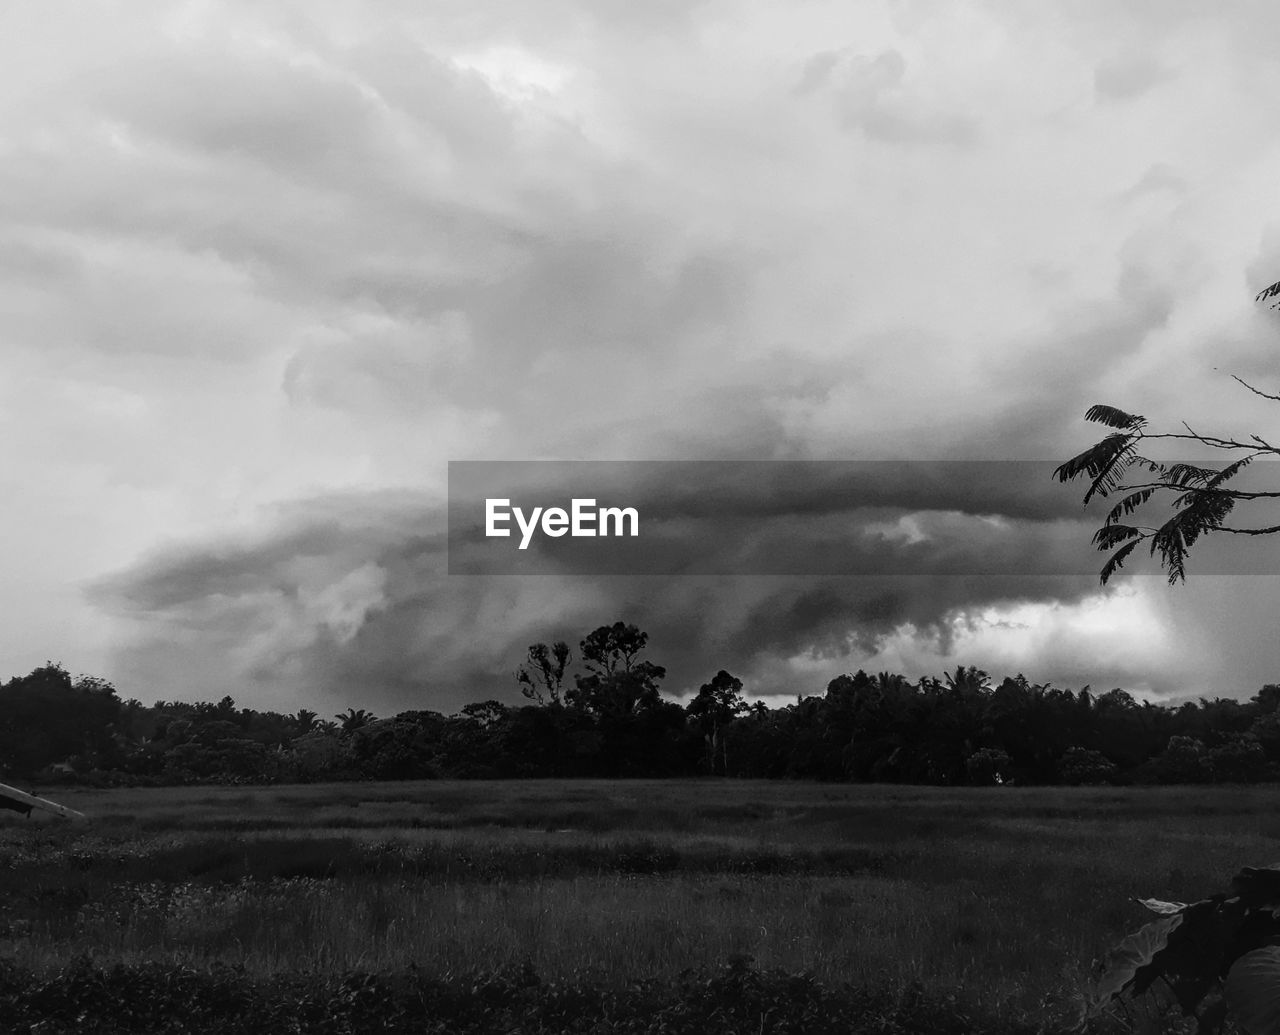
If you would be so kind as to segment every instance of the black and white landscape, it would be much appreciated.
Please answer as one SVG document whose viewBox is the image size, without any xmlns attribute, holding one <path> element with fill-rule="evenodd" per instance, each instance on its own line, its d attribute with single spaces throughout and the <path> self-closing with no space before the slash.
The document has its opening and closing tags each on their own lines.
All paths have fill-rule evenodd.
<svg viewBox="0 0 1280 1035">
<path fill-rule="evenodd" d="M 1210 532 L 1194 542 L 1182 581 L 1141 548 L 1103 583 L 1093 538 L 1116 496 L 1082 505 L 1089 477 L 1063 483 L 1053 469 L 1145 416 L 1152 456 L 1167 462 L 1236 459 L 1203 436 L 1264 447 L 1248 477 L 1266 486 L 1280 408 L 1280 315 L 1260 293 L 1280 279 L 1278 11 L 1258 2 L 691 0 L 94 1 L 73 5 L 9 3 L 0 14 L 0 781 L 89 815 L 90 826 L 0 814 L 14 894 L 0 910 L 0 1028 L 9 992 L 73 958 L 178 963 L 272 973 L 400 972 L 425 940 L 366 955 L 324 924 L 379 931 L 416 909 L 449 927 L 465 965 L 520 964 L 518 944 L 543 937 L 531 894 L 568 895 L 566 880 L 637 921 L 626 979 L 725 965 L 730 999 L 755 960 L 836 981 L 852 924 L 886 925 L 946 948 L 938 965 L 897 942 L 858 974 L 877 987 L 920 981 L 940 997 L 985 975 L 990 1031 L 1066 1016 L 1090 958 L 1140 920 L 1114 912 L 1129 894 L 1191 900 L 1268 857 L 1262 792 L 1197 791 L 1213 856 L 1180 863 L 1175 792 L 1119 789 L 1126 783 L 1267 781 L 1279 773 L 1280 537 Z M 982 894 L 1028 895 L 1051 880 L 1066 889 L 1054 908 L 1088 919 L 1022 984 L 996 981 L 1040 929 L 1032 912 L 989 925 L 977 915 Z M 579 541 L 547 525 L 494 542 L 482 520 L 487 499 L 541 511 L 585 499 L 636 512 L 639 534 Z M 597 691 L 640 658 L 662 670 L 638 695 L 675 718 L 627 741 Z M 977 703 L 957 724 L 883 716 L 947 695 Z M 1004 679 L 1018 700 L 1057 701 L 1025 728 L 987 708 Z M 748 714 L 793 730 L 749 755 L 727 754 Z M 1085 824 L 1037 870 L 1017 869 L 1060 819 Z M 260 917 L 313 916 L 288 958 Z M 936 836 L 958 853 L 955 899 L 926 857 Z M 1135 842 L 1129 820 L 1161 841 L 1150 873 L 1134 875 Z M 558 676 L 515 675 L 560 642 L 571 651 Z M 777 876 L 791 925 L 756 920 L 775 892 L 748 881 Z M 586 641 L 630 625 L 647 635 L 641 652 Z M 726 779 L 764 776 L 858 784 L 826 791 Z M 235 782 L 317 785 L 295 792 L 170 787 Z M 531 966 L 576 981 L 565 957 L 530 950 Z M 205 941 L 182 934 L 175 901 L 209 924 Z M 1111 783 L 1103 790 L 1023 792 L 1027 783 Z M 682 943 L 681 910 L 720 933 Z M 690 704 L 737 681 L 728 712 Z M 578 947 L 587 956 L 623 936 L 618 921 Z M 404 801 L 358 780 L 414 779 Z M 948 746 L 930 754 L 902 730 L 927 728 Z M 523 786 L 520 777 L 594 777 L 600 783 Z M 886 792 L 878 782 L 951 784 L 948 791 Z M 506 941 L 484 925 L 511 893 Z M 44 1023 L 18 992 L 11 1023 Z M 451 920 L 437 891 L 466 883 Z M 1000 962 L 982 954 L 986 937 L 1015 947 Z M 673 779 L 660 786 L 603 783 L 627 775 Z M 1244 523 L 1277 525 L 1264 498 Z M 852 998 L 822 1007 L 858 1024 Z M 450 488 L 492 461 L 467 494 Z M 703 810 L 699 776 L 720 780 Z M 889 828 L 911 806 L 903 844 Z"/>
</svg>

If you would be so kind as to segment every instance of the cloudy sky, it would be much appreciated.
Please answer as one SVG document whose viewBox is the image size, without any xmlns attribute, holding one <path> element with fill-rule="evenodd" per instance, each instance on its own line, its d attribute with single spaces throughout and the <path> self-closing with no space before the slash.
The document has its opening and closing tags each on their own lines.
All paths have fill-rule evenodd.
<svg viewBox="0 0 1280 1035">
<path fill-rule="evenodd" d="M 1076 485 L 978 501 L 961 477 L 920 491 L 910 460 L 1064 460 L 1099 437 L 1081 416 L 1096 401 L 1221 432 L 1268 432 L 1280 411 L 1227 376 L 1280 390 L 1280 318 L 1252 302 L 1280 273 L 1279 10 L 1256 0 L 1172 2 L 653 0 L 191 2 L 116 1 L 0 8 L 0 587 L 7 617 L 0 639 L 0 676 L 19 675 L 48 659 L 113 679 L 126 698 L 234 698 L 261 708 L 453 708 L 484 696 L 515 698 L 512 674 L 527 645 L 623 619 L 642 625 L 675 693 L 729 667 L 758 695 L 816 694 L 840 671 L 894 669 L 915 678 L 966 664 L 1068 686 L 1125 687 L 1158 697 L 1249 694 L 1280 675 L 1276 576 L 1197 573 L 1173 589 L 1159 576 L 1068 576 L 1053 558 L 1091 534 Z M 877 533 L 885 544 L 989 550 L 983 529 L 1006 528 L 1019 546 L 962 577 L 923 569 L 908 577 L 796 574 L 448 576 L 444 535 L 448 460 L 902 460 L 872 507 L 826 508 L 818 538 L 834 556 Z M 736 487 L 720 503 L 777 520 L 814 509 L 801 481 Z M 673 498 L 649 484 L 635 498 Z"/>
</svg>

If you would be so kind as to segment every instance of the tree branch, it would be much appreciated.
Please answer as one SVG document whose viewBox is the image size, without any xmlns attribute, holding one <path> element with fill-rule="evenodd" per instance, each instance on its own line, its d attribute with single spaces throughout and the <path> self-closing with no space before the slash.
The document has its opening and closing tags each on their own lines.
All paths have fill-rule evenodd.
<svg viewBox="0 0 1280 1035">
<path fill-rule="evenodd" d="M 1274 401 L 1280 401 L 1280 394 L 1270 394 L 1263 392 L 1236 375 L 1232 374 L 1231 377 L 1253 393 L 1267 399 Z"/>
</svg>

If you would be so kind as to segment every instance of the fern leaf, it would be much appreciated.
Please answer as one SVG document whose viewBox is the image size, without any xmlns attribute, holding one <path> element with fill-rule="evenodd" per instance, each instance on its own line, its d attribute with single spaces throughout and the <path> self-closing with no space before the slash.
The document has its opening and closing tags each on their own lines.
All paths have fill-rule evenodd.
<svg viewBox="0 0 1280 1035">
<path fill-rule="evenodd" d="M 1105 521 L 1105 525 L 1114 525 L 1120 517 L 1132 514 L 1156 492 L 1158 487 L 1152 487 L 1137 491 L 1125 497 L 1107 514 Z"/>
<path fill-rule="evenodd" d="M 1140 535 L 1139 530 L 1131 526 L 1114 524 L 1110 524 L 1099 528 L 1092 538 L 1092 542 L 1101 550 L 1111 549 L 1128 540 Z"/>
<path fill-rule="evenodd" d="M 1178 522 L 1184 543 L 1189 547 L 1204 533 L 1218 529 L 1235 506 L 1236 500 L 1232 497 L 1205 490 L 1191 490 L 1176 500 L 1176 505 L 1184 508 L 1171 519 Z"/>
<path fill-rule="evenodd" d="M 1116 434 L 1098 445 L 1107 445 L 1108 449 L 1099 454 L 1099 460 L 1090 471 L 1095 477 L 1083 500 L 1085 506 L 1096 493 L 1104 497 L 1122 485 L 1125 471 L 1135 458 L 1132 435 Z"/>
<path fill-rule="evenodd" d="M 1259 292 L 1255 298 L 1256 303 L 1280 296 L 1280 280 Z M 1271 303 L 1272 308 L 1280 307 L 1280 299 Z"/>
<path fill-rule="evenodd" d="M 1183 488 L 1194 483 L 1203 484 L 1220 472 L 1190 464 L 1178 463 L 1168 469 L 1166 479 L 1172 487 Z"/>
<path fill-rule="evenodd" d="M 1100 575 L 1101 584 L 1105 585 L 1113 574 L 1123 566 L 1123 562 L 1141 541 L 1136 539 L 1123 546 L 1110 557 L 1102 569 Z"/>
<path fill-rule="evenodd" d="M 1099 404 L 1091 407 L 1085 414 L 1086 420 L 1122 430 L 1136 430 L 1147 423 L 1142 415 L 1132 415 L 1115 407 Z"/>
<path fill-rule="evenodd" d="M 1080 454 L 1061 465 L 1053 472 L 1060 482 L 1066 482 L 1082 474 L 1088 475 L 1094 480 L 1084 498 L 1086 505 L 1094 494 L 1106 495 L 1122 483 L 1124 470 L 1137 459 L 1133 449 L 1133 443 L 1136 437 L 1133 433 L 1117 433 L 1108 436 Z"/>
<path fill-rule="evenodd" d="M 1252 462 L 1254 455 L 1250 454 L 1234 462 L 1219 472 L 1205 484 L 1207 488 L 1216 487 L 1233 477 Z"/>
</svg>

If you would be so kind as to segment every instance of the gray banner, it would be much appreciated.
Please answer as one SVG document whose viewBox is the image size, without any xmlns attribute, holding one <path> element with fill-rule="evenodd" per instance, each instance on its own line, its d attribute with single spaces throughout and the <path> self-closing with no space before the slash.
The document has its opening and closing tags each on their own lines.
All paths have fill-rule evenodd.
<svg viewBox="0 0 1280 1035">
<path fill-rule="evenodd" d="M 454 575 L 542 574 L 595 575 L 1096 575 L 1107 558 L 1090 541 L 1118 494 L 1082 507 L 1085 482 L 1059 483 L 1053 476 L 1055 461 L 777 461 L 457 461 L 449 463 L 449 574 Z M 1216 533 L 1205 537 L 1190 552 L 1189 574 L 1280 574 L 1280 536 L 1252 537 Z M 1280 491 L 1280 464 L 1257 462 L 1231 483 L 1238 489 Z M 1280 500 L 1241 503 L 1229 524 L 1243 526 L 1280 523 Z M 1171 517 L 1174 493 L 1160 493 L 1123 523 L 1155 527 Z M 1125 573 L 1160 573 L 1144 544 L 1131 554 Z"/>
</svg>

